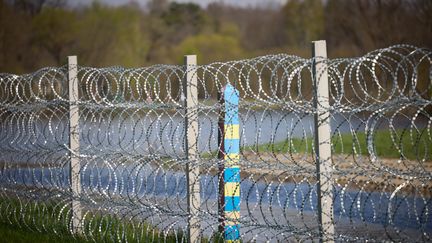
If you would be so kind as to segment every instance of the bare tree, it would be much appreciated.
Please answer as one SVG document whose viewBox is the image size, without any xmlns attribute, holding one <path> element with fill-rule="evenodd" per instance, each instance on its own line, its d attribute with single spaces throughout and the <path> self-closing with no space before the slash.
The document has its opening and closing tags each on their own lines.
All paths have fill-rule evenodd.
<svg viewBox="0 0 432 243">
<path fill-rule="evenodd" d="M 52 7 L 61 7 L 65 6 L 66 2 L 66 0 L 4 0 L 7 2 L 6 3 L 10 4 L 15 7 L 15 8 L 28 13 L 31 15 L 35 15 L 41 12 L 42 9 L 47 6 Z"/>
</svg>

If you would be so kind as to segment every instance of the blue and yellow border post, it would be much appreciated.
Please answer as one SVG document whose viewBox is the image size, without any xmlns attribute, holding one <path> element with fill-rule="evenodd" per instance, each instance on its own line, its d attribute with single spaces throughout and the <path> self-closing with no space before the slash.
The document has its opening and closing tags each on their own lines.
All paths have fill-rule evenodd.
<svg viewBox="0 0 432 243">
<path fill-rule="evenodd" d="M 224 111 L 223 117 L 224 125 L 222 130 L 220 119 L 220 130 L 223 138 L 220 145 L 223 150 L 223 164 L 219 167 L 220 171 L 220 177 L 221 181 L 219 189 L 219 214 L 223 213 L 219 218 L 221 223 L 220 226 L 223 230 L 223 234 L 225 242 L 240 242 L 240 225 L 239 221 L 240 217 L 240 171 L 239 162 L 240 142 L 239 119 L 239 92 L 231 85 L 229 84 L 224 87 L 223 94 Z"/>
</svg>

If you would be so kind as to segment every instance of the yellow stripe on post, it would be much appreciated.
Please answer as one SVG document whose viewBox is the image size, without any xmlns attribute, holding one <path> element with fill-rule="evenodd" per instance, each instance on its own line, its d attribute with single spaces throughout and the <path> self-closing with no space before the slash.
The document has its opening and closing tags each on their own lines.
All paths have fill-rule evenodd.
<svg viewBox="0 0 432 243">
<path fill-rule="evenodd" d="M 240 155 L 238 154 L 225 154 L 224 159 L 225 161 L 225 165 L 229 167 L 237 167 L 237 163 L 238 164 L 240 159 Z"/>
<path fill-rule="evenodd" d="M 225 195 L 226 197 L 233 196 L 240 196 L 240 183 L 236 182 L 226 182 L 225 185 Z"/>
<path fill-rule="evenodd" d="M 227 220 L 234 221 L 238 220 L 240 217 L 240 212 L 238 211 L 225 211 L 225 216 Z"/>
<path fill-rule="evenodd" d="M 239 222 L 236 220 L 232 220 L 226 219 L 225 222 L 226 227 L 227 226 L 231 226 L 238 225 Z"/>
<path fill-rule="evenodd" d="M 224 129 L 225 134 L 224 138 L 227 139 L 239 139 L 239 124 L 225 124 Z"/>
</svg>

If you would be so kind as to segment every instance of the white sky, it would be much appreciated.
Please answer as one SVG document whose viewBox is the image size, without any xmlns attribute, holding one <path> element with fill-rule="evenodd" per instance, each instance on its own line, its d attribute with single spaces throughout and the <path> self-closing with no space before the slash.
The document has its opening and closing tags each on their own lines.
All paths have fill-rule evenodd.
<svg viewBox="0 0 432 243">
<path fill-rule="evenodd" d="M 191 2 L 196 3 L 202 6 L 202 7 L 206 7 L 209 3 L 216 2 L 222 2 L 226 4 L 243 7 L 250 6 L 265 6 L 263 7 L 272 6 L 277 6 L 286 2 L 288 0 L 172 0 L 178 2 Z M 115 6 L 125 4 L 133 1 L 138 3 L 142 6 L 146 6 L 147 0 L 98 0 L 99 2 L 104 3 Z M 94 0 L 69 0 L 70 5 L 74 5 L 89 4 Z"/>
</svg>

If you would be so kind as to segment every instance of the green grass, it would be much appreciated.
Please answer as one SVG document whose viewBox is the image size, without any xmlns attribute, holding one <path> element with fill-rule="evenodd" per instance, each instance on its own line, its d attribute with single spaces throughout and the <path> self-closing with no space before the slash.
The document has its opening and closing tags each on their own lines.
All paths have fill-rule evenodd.
<svg viewBox="0 0 432 243">
<path fill-rule="evenodd" d="M 84 238 L 76 237 L 75 238 L 71 235 L 67 234 L 63 234 L 60 236 L 53 233 L 43 233 L 20 228 L 16 226 L 4 223 L 0 223 L 0 242 L 21 243 L 59 243 L 57 242 L 66 243 L 80 242 L 85 243 L 93 241 L 86 241 Z"/>
<path fill-rule="evenodd" d="M 407 159 L 428 161 L 432 161 L 432 138 L 426 129 L 417 131 L 403 130 L 390 131 L 386 130 L 376 131 L 370 135 L 371 141 L 367 143 L 368 137 L 364 132 L 360 132 L 344 134 L 333 134 L 332 139 L 332 149 L 334 154 L 356 154 L 369 156 L 368 143 L 370 147 L 378 157 L 387 158 L 399 158 L 403 157 Z M 312 153 L 313 149 L 313 141 L 311 136 L 307 138 L 293 138 L 289 140 L 272 144 L 265 144 L 257 146 L 250 146 L 242 148 L 245 151 L 251 150 L 261 152 L 286 153 Z"/>
<path fill-rule="evenodd" d="M 184 236 L 183 232 L 177 230 L 177 235 L 171 234 L 164 236 L 155 228 L 143 221 L 139 220 L 135 220 L 121 219 L 113 215 L 99 213 L 87 212 L 84 221 L 84 229 L 82 235 L 72 235 L 68 226 L 71 218 L 68 212 L 68 206 L 61 202 L 49 201 L 38 202 L 32 201 L 25 202 L 16 198 L 4 198 L 0 200 L 0 242 L 30 242 L 34 243 L 45 242 L 123 242 L 175 242 L 180 241 Z"/>
<path fill-rule="evenodd" d="M 10 224 L 0 223 L 0 242 L 17 243 L 59 243 L 57 242 L 65 243 L 78 243 L 109 242 L 114 242 L 114 239 L 109 237 L 103 237 L 95 238 L 95 241 L 87 240 L 83 237 L 73 236 L 67 233 L 57 234 L 50 232 L 42 232 L 32 231 L 28 229 L 24 229 Z M 154 237 L 140 238 L 140 242 L 180 242 L 182 235 L 177 241 L 175 237 L 171 235 L 166 238 L 167 239 L 162 239 L 158 236 Z M 224 242 L 222 237 L 218 234 L 213 236 L 211 240 L 205 238 L 201 241 L 204 243 L 209 243 Z M 127 234 L 128 235 L 129 233 L 128 242 L 137 242 L 136 238 L 131 237 L 130 230 L 134 230 L 136 229 L 130 228 Z"/>
<path fill-rule="evenodd" d="M 68 233 L 64 233 L 56 234 L 52 232 L 38 232 L 31 229 L 21 228 L 11 224 L 0 223 L 0 242 L 21 243 L 73 243 L 78 242 L 82 243 L 99 242 L 126 242 L 126 238 L 128 242 L 138 242 L 138 238 L 134 237 L 131 230 L 137 230 L 131 227 L 125 230 L 125 236 L 118 235 L 114 232 L 110 232 L 113 234 L 106 234 L 107 230 L 105 227 L 108 223 L 104 226 L 101 232 L 94 234 L 94 240 L 87 240 L 82 236 L 74 236 Z M 171 235 L 167 236 L 165 239 L 158 236 L 142 235 L 139 238 L 139 242 L 177 242 L 175 237 Z M 122 226 L 116 225 L 120 227 L 129 227 L 127 226 Z M 181 235 L 178 241 L 181 241 Z"/>
<path fill-rule="evenodd" d="M 68 228 L 68 224 L 71 218 L 64 206 L 69 207 L 63 203 L 55 200 L 39 202 L 31 201 L 25 202 L 16 198 L 9 197 L 0 199 L 0 242 L 21 243 L 58 243 L 81 242 L 85 243 L 90 242 L 158 242 L 186 242 L 186 236 L 181 230 L 177 230 L 177 236 L 172 233 L 165 236 L 160 233 L 158 229 L 147 223 L 141 220 L 129 220 L 120 218 L 110 214 L 87 212 L 84 221 L 84 229 L 82 235 L 72 235 Z M 210 239 L 206 238 L 202 239 L 202 243 L 219 242 L 224 242 L 220 234 L 214 234 Z"/>
</svg>

